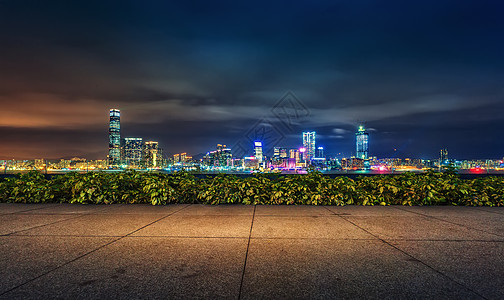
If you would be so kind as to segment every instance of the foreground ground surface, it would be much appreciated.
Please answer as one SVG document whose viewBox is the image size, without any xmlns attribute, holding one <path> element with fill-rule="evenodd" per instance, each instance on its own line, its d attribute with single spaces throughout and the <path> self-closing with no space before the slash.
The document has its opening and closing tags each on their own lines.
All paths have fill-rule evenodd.
<svg viewBox="0 0 504 300">
<path fill-rule="evenodd" d="M 231 299 L 328 298 L 433 298 L 500 299 L 504 297 L 504 208 L 478 207 L 386 207 L 240 206 L 171 205 L 167 206 L 127 205 L 92 206 L 64 204 L 0 204 L 0 299 L 43 298 L 86 299 L 123 298 L 227 298 Z"/>
</svg>

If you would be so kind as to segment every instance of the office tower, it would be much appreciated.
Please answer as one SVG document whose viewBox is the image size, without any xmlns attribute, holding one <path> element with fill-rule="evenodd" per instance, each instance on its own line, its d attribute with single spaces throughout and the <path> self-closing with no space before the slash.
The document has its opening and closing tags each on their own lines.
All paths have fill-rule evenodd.
<svg viewBox="0 0 504 300">
<path fill-rule="evenodd" d="M 317 148 L 317 157 L 320 158 L 325 158 L 324 153 L 324 147 L 321 146 Z"/>
<path fill-rule="evenodd" d="M 278 159 L 280 156 L 280 147 L 274 147 L 274 152 L 273 157 L 274 159 Z"/>
<path fill-rule="evenodd" d="M 290 149 L 289 155 L 290 153 L 290 158 L 295 160 L 296 163 L 300 161 L 300 153 L 298 149 Z"/>
<path fill-rule="evenodd" d="M 307 149 L 306 150 L 303 159 L 304 159 L 310 162 L 311 158 L 315 157 L 315 143 L 316 133 L 314 132 L 303 132 L 303 148 Z"/>
<path fill-rule="evenodd" d="M 280 158 L 288 158 L 288 155 L 287 148 L 280 148 Z"/>
<path fill-rule="evenodd" d="M 259 163 L 261 163 L 263 162 L 263 158 L 262 143 L 261 141 L 255 141 L 254 144 L 254 156 Z"/>
<path fill-rule="evenodd" d="M 152 141 L 146 141 L 144 145 L 144 159 L 147 167 L 155 167 L 159 166 L 159 163 L 161 159 L 161 155 L 160 157 L 158 142 Z"/>
<path fill-rule="evenodd" d="M 180 154 L 174 154 L 173 157 L 173 162 L 175 163 L 179 163 L 180 161 Z"/>
<path fill-rule="evenodd" d="M 440 163 L 446 163 L 448 160 L 448 150 L 446 149 L 441 149 L 440 152 Z"/>
<path fill-rule="evenodd" d="M 124 160 L 127 165 L 136 167 L 140 166 L 143 158 L 143 142 L 142 138 L 125 138 L 124 141 Z"/>
<path fill-rule="evenodd" d="M 286 148 L 282 147 L 274 147 L 274 158 L 278 159 L 279 158 L 288 158 L 288 153 Z"/>
<path fill-rule="evenodd" d="M 364 126 L 359 126 L 358 130 L 356 133 L 356 158 L 363 159 L 368 159 L 369 151 L 368 139 L 369 137 L 368 133 L 365 130 Z"/>
<path fill-rule="evenodd" d="M 108 154 L 109 165 L 116 166 L 120 165 L 121 161 L 121 146 L 120 123 L 120 110 L 116 109 L 110 109 L 109 114 L 110 118 L 109 125 L 109 156 Z"/>
<path fill-rule="evenodd" d="M 232 167 L 233 165 L 233 160 L 231 150 L 230 148 L 226 148 L 226 145 L 218 144 L 217 145 L 217 150 L 211 151 L 206 154 L 203 158 L 203 164 L 208 166 L 219 167 Z M 184 154 L 183 152 L 184 156 L 185 158 L 185 152 Z"/>
</svg>

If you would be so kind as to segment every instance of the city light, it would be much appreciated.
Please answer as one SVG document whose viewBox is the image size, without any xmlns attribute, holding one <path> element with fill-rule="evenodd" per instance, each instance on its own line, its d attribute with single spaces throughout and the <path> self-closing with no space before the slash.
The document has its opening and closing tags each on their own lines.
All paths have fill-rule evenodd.
<svg viewBox="0 0 504 300">
<path fill-rule="evenodd" d="M 289 173 L 302 174 L 309 170 L 325 172 L 376 172 L 376 174 L 410 172 L 424 172 L 428 170 L 437 170 L 454 169 L 472 174 L 482 174 L 500 172 L 504 171 L 504 159 L 470 160 L 459 161 L 449 157 L 448 149 L 442 148 L 439 152 L 439 158 L 428 159 L 404 158 L 377 158 L 369 155 L 369 134 L 363 125 L 358 126 L 355 136 L 355 155 L 337 158 L 327 154 L 331 151 L 322 146 L 316 147 L 315 140 L 316 132 L 312 131 L 303 132 L 300 141 L 301 147 L 293 148 L 288 148 L 283 145 L 272 145 L 272 153 L 268 153 L 261 140 L 252 141 L 248 151 L 241 157 L 233 156 L 233 149 L 219 142 L 215 149 L 209 149 L 203 157 L 194 158 L 186 152 L 174 153 L 169 156 L 157 141 L 146 141 L 141 137 L 129 137 L 121 138 L 121 111 L 117 109 L 109 109 L 109 143 L 107 159 L 91 160 L 76 157 L 71 159 L 49 160 L 44 159 L 28 160 L 0 160 L 0 169 L 2 173 L 36 170 L 47 173 L 72 172 L 120 171 L 127 170 L 175 172 L 180 171 L 203 172 L 222 172 L 241 173 L 258 172 Z M 334 151 L 338 156 L 342 152 Z"/>
</svg>

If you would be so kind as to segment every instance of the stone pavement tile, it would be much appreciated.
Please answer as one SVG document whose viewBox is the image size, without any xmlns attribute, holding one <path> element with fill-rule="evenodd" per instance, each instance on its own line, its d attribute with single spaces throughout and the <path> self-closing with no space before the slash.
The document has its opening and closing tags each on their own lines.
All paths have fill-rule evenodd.
<svg viewBox="0 0 504 300">
<path fill-rule="evenodd" d="M 52 235 L 75 236 L 123 236 L 151 223 L 161 218 L 161 216 L 151 214 L 129 215 L 108 215 L 104 214 L 98 215 L 87 215 L 77 218 L 55 224 L 29 230 L 18 233 L 21 235 Z M 29 217 L 34 217 L 39 215 L 33 215 Z"/>
<path fill-rule="evenodd" d="M 26 298 L 51 299 L 199 299 L 237 299 L 242 275 L 248 239 L 199 239 L 127 237 L 78 260 L 5 295 L 6 299 L 22 299 Z"/>
<path fill-rule="evenodd" d="M 74 203 L 76 204 L 62 203 L 62 204 L 44 209 L 38 210 L 31 210 L 22 213 L 25 214 L 89 214 L 102 212 L 107 210 L 111 208 L 111 206 L 107 205 L 80 204 Z"/>
<path fill-rule="evenodd" d="M 24 212 L 32 210 L 42 210 L 56 206 L 60 205 L 55 203 L 47 204 L 36 204 L 14 203 L 0 203 L 0 215 L 5 214 L 9 214 L 13 213 Z"/>
<path fill-rule="evenodd" d="M 106 238 L 44 237 L 5 236 L 0 238 L 0 294 L 47 272 L 54 268 L 97 248 L 111 241 L 111 238 Z"/>
<path fill-rule="evenodd" d="M 400 206 L 399 209 L 412 212 L 417 214 L 421 214 L 425 215 L 438 217 L 442 216 L 446 217 L 455 216 L 461 216 L 459 217 L 467 216 L 471 216 L 482 217 L 487 216 L 491 213 L 486 212 L 475 207 L 459 206 Z"/>
<path fill-rule="evenodd" d="M 266 215 L 275 216 L 293 216 L 291 217 L 300 216 L 311 216 L 330 215 L 333 213 L 322 206 L 298 205 L 256 205 L 256 216 L 262 216 Z"/>
<path fill-rule="evenodd" d="M 376 239 L 372 235 L 355 226 L 338 216 L 314 216 L 310 217 L 264 216 L 259 216 L 255 215 L 252 233 L 252 238 L 314 238 L 347 239 Z"/>
<path fill-rule="evenodd" d="M 478 298 L 476 294 L 464 288 L 408 256 L 378 240 L 315 240 L 255 239 L 251 240 L 241 295 L 243 299 L 409 299 L 461 299 Z"/>
<path fill-rule="evenodd" d="M 462 242 L 452 241 L 395 241 L 394 243 L 397 247 L 453 279 L 474 290 L 488 299 L 504 299 L 504 242 L 482 242 L 466 241 Z"/>
<path fill-rule="evenodd" d="M 96 212 L 99 214 L 127 214 L 125 215 L 134 214 L 146 214 L 167 215 L 171 214 L 188 206 L 188 204 L 176 204 L 162 205 L 140 204 L 113 204 L 111 205 L 107 205 L 109 208 L 103 211 Z"/>
<path fill-rule="evenodd" d="M 197 204 L 193 204 L 188 207 L 175 214 L 180 215 L 226 215 L 237 216 L 239 215 L 252 216 L 254 210 L 254 206 L 250 205 L 231 204 L 209 205 Z"/>
<path fill-rule="evenodd" d="M 457 225 L 444 222 L 443 221 L 421 216 L 399 217 L 364 217 L 344 216 L 344 218 L 350 221 L 382 239 L 430 240 L 503 240 L 500 237 L 493 235 L 470 229 Z"/>
<path fill-rule="evenodd" d="M 182 237 L 249 237 L 252 220 L 252 216 L 226 216 L 228 215 L 214 216 L 182 215 L 174 214 L 133 234 L 132 236 L 159 236 Z"/>
<path fill-rule="evenodd" d="M 62 215 L 38 215 L 16 214 L 7 214 L 0 216 L 0 235 L 10 234 L 16 232 L 32 228 L 43 225 L 61 221 L 64 220 L 73 218 L 76 216 Z"/>
<path fill-rule="evenodd" d="M 345 206 L 327 206 L 328 209 L 334 213 L 340 215 L 363 216 L 410 216 L 414 214 L 407 212 L 403 210 L 397 209 L 397 206 L 366 206 L 350 205 Z"/>
</svg>

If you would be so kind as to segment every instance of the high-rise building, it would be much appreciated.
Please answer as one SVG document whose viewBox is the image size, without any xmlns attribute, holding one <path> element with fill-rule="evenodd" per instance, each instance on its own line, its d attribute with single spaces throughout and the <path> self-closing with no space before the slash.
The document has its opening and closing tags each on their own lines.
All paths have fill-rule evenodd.
<svg viewBox="0 0 504 300">
<path fill-rule="evenodd" d="M 217 144 L 217 150 L 211 151 L 206 154 L 202 160 L 204 165 L 216 167 L 232 167 L 233 163 L 232 152 L 230 148 L 226 148 L 227 145 Z M 186 153 L 183 153 L 186 160 L 190 157 L 185 157 Z"/>
<path fill-rule="evenodd" d="M 129 166 L 136 167 L 140 166 L 143 158 L 143 142 L 142 138 L 125 138 L 124 141 L 124 159 L 125 163 Z"/>
<path fill-rule="evenodd" d="M 307 149 L 306 150 L 303 159 L 304 159 L 310 162 L 311 158 L 315 157 L 315 145 L 316 133 L 314 132 L 303 132 L 303 148 Z"/>
<path fill-rule="evenodd" d="M 289 157 L 292 159 L 294 159 L 296 163 L 299 162 L 300 162 L 300 151 L 297 149 L 290 149 L 289 153 Z"/>
<path fill-rule="evenodd" d="M 368 143 L 369 135 L 366 131 L 364 127 L 365 126 L 359 126 L 358 130 L 356 133 L 356 157 L 360 159 L 368 159 L 369 151 L 369 147 Z"/>
<path fill-rule="evenodd" d="M 324 153 L 324 147 L 320 146 L 317 149 L 317 157 L 320 158 L 325 158 Z"/>
<path fill-rule="evenodd" d="M 109 153 L 108 155 L 109 165 L 116 166 L 120 165 L 121 161 L 121 145 L 120 122 L 120 110 L 116 109 L 110 109 L 109 114 L 110 118 L 109 125 Z"/>
<path fill-rule="evenodd" d="M 441 149 L 440 152 L 440 163 L 442 164 L 447 162 L 448 160 L 448 150 L 446 149 Z"/>
<path fill-rule="evenodd" d="M 287 148 L 281 147 L 274 147 L 274 158 L 287 158 L 288 156 Z"/>
<path fill-rule="evenodd" d="M 262 143 L 261 141 L 255 141 L 254 144 L 254 156 L 259 163 L 261 163 L 263 162 L 263 158 Z"/>
<path fill-rule="evenodd" d="M 160 166 L 161 154 L 160 156 L 158 142 L 152 141 L 146 141 L 144 145 L 144 156 L 145 162 L 147 167 L 156 167 Z"/>
</svg>

